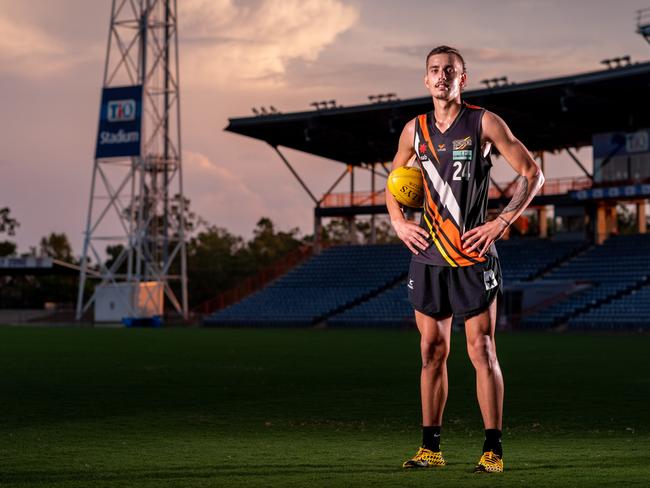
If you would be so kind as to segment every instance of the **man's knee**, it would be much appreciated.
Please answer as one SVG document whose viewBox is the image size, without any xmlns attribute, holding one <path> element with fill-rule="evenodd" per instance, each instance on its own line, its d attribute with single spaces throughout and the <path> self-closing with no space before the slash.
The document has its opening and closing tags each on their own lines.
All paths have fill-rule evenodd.
<svg viewBox="0 0 650 488">
<path fill-rule="evenodd" d="M 490 335 L 484 335 L 480 334 L 475 337 L 467 341 L 468 354 L 472 363 L 476 369 L 483 368 L 494 369 L 498 363 L 495 345 Z"/>
<path fill-rule="evenodd" d="M 430 369 L 437 370 L 446 362 L 449 352 L 447 343 L 444 339 L 440 338 L 432 340 L 428 340 L 423 337 L 421 341 L 422 365 L 422 369 Z"/>
</svg>

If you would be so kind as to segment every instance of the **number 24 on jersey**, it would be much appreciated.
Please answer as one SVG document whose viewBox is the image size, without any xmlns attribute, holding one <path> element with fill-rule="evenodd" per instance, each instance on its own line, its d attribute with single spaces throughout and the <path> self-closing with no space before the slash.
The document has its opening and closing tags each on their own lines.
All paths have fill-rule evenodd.
<svg viewBox="0 0 650 488">
<path fill-rule="evenodd" d="M 463 179 L 468 181 L 470 178 L 470 161 L 454 161 L 453 164 L 454 167 L 453 180 L 459 181 Z"/>
</svg>

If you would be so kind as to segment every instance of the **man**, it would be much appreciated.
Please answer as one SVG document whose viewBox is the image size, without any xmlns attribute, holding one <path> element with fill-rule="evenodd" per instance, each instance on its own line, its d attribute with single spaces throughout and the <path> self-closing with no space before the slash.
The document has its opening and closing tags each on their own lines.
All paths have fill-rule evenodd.
<svg viewBox="0 0 650 488">
<path fill-rule="evenodd" d="M 503 472 L 503 455 L 501 440 L 504 385 L 495 347 L 496 297 L 502 285 L 500 268 L 494 244 L 525 209 L 544 182 L 543 174 L 522 143 L 515 138 L 503 120 L 489 111 L 461 102 L 461 92 L 467 83 L 465 61 L 455 48 L 440 45 L 427 55 L 424 83 L 433 99 L 434 110 L 409 121 L 402 132 L 392 168 L 405 166 L 414 155 L 423 173 L 425 188 L 424 206 L 420 224 L 406 220 L 395 198 L 387 191 L 386 198 L 392 224 L 398 236 L 413 253 L 407 285 L 410 301 L 414 308 L 417 326 L 421 335 L 420 349 L 422 358 L 421 387 L 423 443 L 415 456 L 402 464 L 405 468 L 445 466 L 440 447 L 441 424 L 448 390 L 446 362 L 449 351 L 452 316 L 464 318 L 468 353 L 476 372 L 477 396 L 485 428 L 483 451 L 474 472 Z M 519 175 L 512 199 L 495 219 L 486 221 L 491 150 L 492 144 Z"/>
</svg>

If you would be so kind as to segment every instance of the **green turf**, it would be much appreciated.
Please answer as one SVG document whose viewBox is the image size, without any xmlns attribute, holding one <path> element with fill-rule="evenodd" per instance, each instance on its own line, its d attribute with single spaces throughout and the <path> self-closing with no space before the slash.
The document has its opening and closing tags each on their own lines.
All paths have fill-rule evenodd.
<svg viewBox="0 0 650 488">
<path fill-rule="evenodd" d="M 450 392 L 443 433 L 443 450 L 450 465 L 440 470 L 404 471 L 398 467 L 419 446 L 418 339 L 415 331 L 339 330 L 224 330 L 199 329 L 123 330 L 0 328 L 0 486 L 107 487 L 340 487 L 539 487 L 648 486 L 650 478 L 650 337 L 642 335 L 562 335 L 542 333 L 501 334 L 497 341 L 506 383 L 504 448 L 507 472 L 502 475 L 473 475 L 471 471 L 482 446 L 482 428 L 474 391 L 474 377 L 465 353 L 463 334 L 453 334 L 450 362 Z"/>
</svg>

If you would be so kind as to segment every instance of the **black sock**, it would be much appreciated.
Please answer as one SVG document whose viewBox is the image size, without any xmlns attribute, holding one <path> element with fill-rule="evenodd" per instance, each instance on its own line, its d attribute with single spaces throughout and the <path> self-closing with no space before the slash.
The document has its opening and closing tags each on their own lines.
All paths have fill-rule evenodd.
<svg viewBox="0 0 650 488">
<path fill-rule="evenodd" d="M 435 452 L 440 451 L 440 440 L 441 426 L 423 426 L 422 429 L 423 436 L 422 447 L 430 450 Z"/>
<path fill-rule="evenodd" d="M 485 429 L 485 439 L 483 447 L 483 452 L 492 451 L 499 456 L 502 457 L 502 448 L 501 437 L 502 433 L 501 430 L 495 429 Z"/>
</svg>

